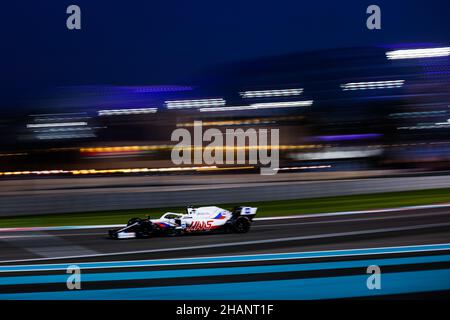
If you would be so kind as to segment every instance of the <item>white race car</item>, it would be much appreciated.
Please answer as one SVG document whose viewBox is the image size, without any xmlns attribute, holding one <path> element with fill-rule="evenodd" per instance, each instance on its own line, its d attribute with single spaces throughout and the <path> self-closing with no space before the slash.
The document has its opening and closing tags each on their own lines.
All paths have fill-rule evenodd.
<svg viewBox="0 0 450 320">
<path fill-rule="evenodd" d="M 108 231 L 111 239 L 146 238 L 156 235 L 166 235 L 170 236 L 191 233 L 201 233 L 217 231 L 241 233 L 245 233 L 249 231 L 252 220 L 256 214 L 257 208 L 240 206 L 235 208 L 231 211 L 226 210 L 215 206 L 201 207 L 196 208 L 188 206 L 185 213 L 179 213 L 167 212 L 158 219 L 148 219 L 134 218 L 130 219 L 125 227 Z"/>
</svg>

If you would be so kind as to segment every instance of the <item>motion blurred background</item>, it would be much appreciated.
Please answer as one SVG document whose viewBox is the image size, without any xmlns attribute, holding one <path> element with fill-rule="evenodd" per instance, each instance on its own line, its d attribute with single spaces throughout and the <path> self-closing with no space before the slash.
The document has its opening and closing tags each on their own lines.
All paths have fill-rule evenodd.
<svg viewBox="0 0 450 320">
<path fill-rule="evenodd" d="M 410 172 L 448 171 L 450 154 L 450 23 L 448 19 L 449 2 L 443 1 L 378 1 L 381 11 L 382 30 L 367 30 L 366 25 L 368 2 L 349 1 L 344 4 L 323 1 L 305 2 L 283 0 L 279 1 L 231 1 L 223 2 L 191 1 L 133 1 L 126 4 L 108 1 L 77 1 L 82 13 L 82 30 L 70 31 L 65 28 L 65 10 L 70 2 L 8 3 L 1 19 L 2 45 L 0 144 L 0 180 L 7 192 L 17 179 L 118 176 L 136 177 L 158 175 L 153 181 L 165 181 L 167 175 L 191 174 L 206 175 L 250 173 L 260 174 L 256 165 L 174 166 L 170 158 L 174 143 L 169 140 L 175 128 L 191 129 L 195 120 L 202 120 L 204 128 L 276 128 L 280 129 L 280 175 L 296 173 L 294 180 L 302 180 L 300 173 L 318 172 L 317 178 L 328 179 L 340 177 L 339 172 L 352 173 L 352 177 Z M 25 186 L 35 190 L 41 187 L 29 181 Z M 70 187 L 71 179 L 59 180 Z M 231 180 L 241 184 L 237 175 Z"/>
</svg>

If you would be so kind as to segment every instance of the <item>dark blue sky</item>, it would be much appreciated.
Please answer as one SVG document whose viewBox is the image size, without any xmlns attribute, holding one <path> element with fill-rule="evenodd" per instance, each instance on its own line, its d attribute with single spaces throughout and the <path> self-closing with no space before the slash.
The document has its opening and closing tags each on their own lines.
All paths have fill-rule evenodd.
<svg viewBox="0 0 450 320">
<path fill-rule="evenodd" d="M 161 84 L 176 83 L 190 74 L 226 62 L 315 49 L 411 42 L 429 42 L 448 43 L 450 39 L 450 0 L 334 1 L 323 1 L 279 0 L 275 1 L 235 0 L 130 0 L 126 1 L 84 0 L 36 0 L 3 2 L 0 16 L 1 48 L 1 105 L 12 105 L 21 96 L 52 86 L 92 84 Z M 71 4 L 80 5 L 82 12 L 82 31 L 70 31 L 66 29 L 66 7 Z M 366 7 L 371 4 L 378 4 L 382 10 L 382 30 L 370 31 L 366 29 Z"/>
</svg>

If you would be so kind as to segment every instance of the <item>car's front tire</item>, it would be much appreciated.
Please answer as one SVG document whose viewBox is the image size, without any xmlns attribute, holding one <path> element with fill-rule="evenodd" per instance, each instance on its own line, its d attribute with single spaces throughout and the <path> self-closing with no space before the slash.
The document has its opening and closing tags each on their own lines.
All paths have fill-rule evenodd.
<svg viewBox="0 0 450 320">
<path fill-rule="evenodd" d="M 148 238 L 152 236 L 154 229 L 154 228 L 151 222 L 147 220 L 141 220 L 137 229 L 136 233 L 136 237 L 139 238 Z"/>
<path fill-rule="evenodd" d="M 118 236 L 116 230 L 109 230 L 108 233 L 110 239 L 118 239 Z"/>
</svg>

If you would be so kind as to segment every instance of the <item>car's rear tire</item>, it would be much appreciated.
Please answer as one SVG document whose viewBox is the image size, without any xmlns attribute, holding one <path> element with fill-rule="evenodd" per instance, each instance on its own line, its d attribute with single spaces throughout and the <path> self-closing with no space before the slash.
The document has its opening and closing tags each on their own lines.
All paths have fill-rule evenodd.
<svg viewBox="0 0 450 320">
<path fill-rule="evenodd" d="M 172 228 L 165 231 L 165 235 L 169 237 L 173 237 L 181 235 L 181 230 L 173 228 Z"/>
<path fill-rule="evenodd" d="M 243 217 L 240 217 L 233 223 L 232 228 L 235 233 L 245 233 L 249 231 L 251 223 L 250 222 L 247 218 Z"/>
<path fill-rule="evenodd" d="M 118 239 L 118 236 L 116 230 L 109 230 L 108 232 L 109 238 L 114 239 Z"/>
</svg>

